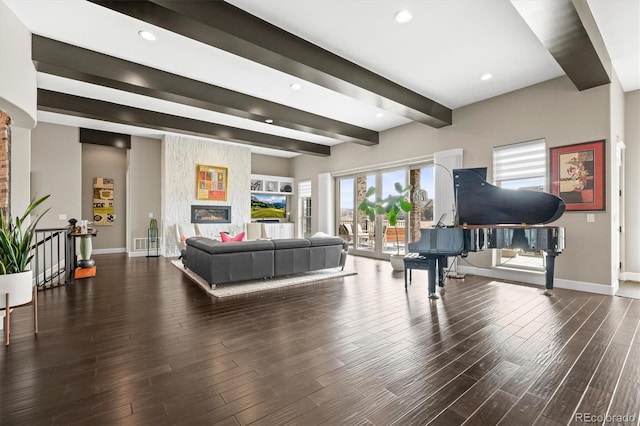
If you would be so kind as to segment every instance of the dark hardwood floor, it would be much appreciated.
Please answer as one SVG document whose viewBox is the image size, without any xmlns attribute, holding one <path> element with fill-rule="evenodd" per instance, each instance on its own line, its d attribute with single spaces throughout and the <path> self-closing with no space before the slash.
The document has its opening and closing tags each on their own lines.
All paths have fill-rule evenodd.
<svg viewBox="0 0 640 426">
<path fill-rule="evenodd" d="M 633 422 L 613 417 L 606 424 L 637 424 L 640 413 L 640 300 L 556 289 L 551 298 L 540 295 L 541 288 L 500 282 L 478 276 L 449 282 L 439 301 L 427 299 L 426 271 L 413 271 L 414 283 L 405 294 L 402 273 L 392 273 L 389 263 L 351 256 L 347 267 L 356 269 L 359 275 L 232 299 L 216 300 L 198 288 L 165 258 L 127 258 L 123 255 L 97 255 L 98 276 L 39 293 L 40 333 L 34 337 L 31 306 L 13 311 L 11 346 L 0 350 L 0 425 L 115 425 L 216 424 L 227 425 L 344 425 L 489 425 L 550 425 L 582 423 L 589 416 L 635 416 Z"/>
</svg>

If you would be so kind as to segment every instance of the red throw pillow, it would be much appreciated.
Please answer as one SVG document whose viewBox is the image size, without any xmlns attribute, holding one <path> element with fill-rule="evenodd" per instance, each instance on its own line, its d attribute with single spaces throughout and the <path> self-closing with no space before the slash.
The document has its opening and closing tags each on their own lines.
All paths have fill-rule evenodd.
<svg viewBox="0 0 640 426">
<path fill-rule="evenodd" d="M 224 232 L 220 232 L 222 242 L 224 242 L 243 241 L 245 235 L 244 231 L 239 234 L 233 237 L 228 234 Z"/>
</svg>

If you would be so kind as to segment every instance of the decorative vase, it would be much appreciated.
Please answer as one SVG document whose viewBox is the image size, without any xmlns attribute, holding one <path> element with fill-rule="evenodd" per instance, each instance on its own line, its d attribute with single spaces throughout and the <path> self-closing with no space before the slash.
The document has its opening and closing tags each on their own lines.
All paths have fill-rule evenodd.
<svg viewBox="0 0 640 426">
<path fill-rule="evenodd" d="M 157 238 L 158 230 L 157 225 L 157 221 L 154 217 L 150 220 L 149 229 L 149 238 L 150 242 L 155 243 Z"/>
<path fill-rule="evenodd" d="M 398 254 L 392 254 L 390 258 L 390 262 L 392 267 L 394 271 L 403 271 L 404 269 L 404 260 L 403 262 L 404 255 Z"/>
<path fill-rule="evenodd" d="M 3 275 L 0 275 L 0 309 L 6 308 L 6 294 L 9 294 L 9 303 L 11 307 L 19 306 L 31 302 L 33 299 L 32 272 L 31 270 L 23 272 Z M 0 321 L 0 329 L 3 328 L 4 321 Z"/>
<path fill-rule="evenodd" d="M 92 239 L 91 235 L 81 236 L 80 243 L 80 254 L 82 259 L 78 261 L 78 266 L 82 268 L 87 268 L 91 267 L 95 265 L 95 260 L 91 259 L 92 247 Z"/>
</svg>

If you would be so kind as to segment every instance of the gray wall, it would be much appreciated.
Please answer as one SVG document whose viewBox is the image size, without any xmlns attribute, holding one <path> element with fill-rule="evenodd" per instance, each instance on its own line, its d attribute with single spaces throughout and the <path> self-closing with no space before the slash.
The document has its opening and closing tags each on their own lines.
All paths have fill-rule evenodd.
<svg viewBox="0 0 640 426">
<path fill-rule="evenodd" d="M 628 278 L 640 282 L 640 89 L 626 94 L 625 101 L 625 134 L 624 141 L 626 146 L 625 159 L 625 180 L 624 184 L 625 202 L 625 255 L 626 264 L 622 264 Z"/>
<path fill-rule="evenodd" d="M 81 204 L 82 206 L 82 154 L 81 145 L 78 141 L 79 135 L 79 128 L 41 122 L 31 131 L 31 192 L 36 196 L 52 194 L 46 205 L 52 207 L 40 222 L 39 227 L 46 228 L 64 227 L 69 224 L 66 219 L 59 219 L 59 215 L 66 215 L 67 219 L 74 218 L 78 220 L 82 218 Z"/>
<path fill-rule="evenodd" d="M 257 154 L 251 154 L 251 173 L 254 174 L 271 175 L 276 176 L 291 177 L 293 172 L 293 162 L 291 158 L 276 157 L 272 156 Z"/>
<path fill-rule="evenodd" d="M 132 136 L 129 154 L 129 192 L 128 202 L 129 206 L 128 219 L 131 238 L 127 247 L 129 254 L 133 252 L 135 238 L 146 238 L 150 219 L 150 212 L 158 222 L 158 226 L 161 230 L 161 152 L 162 144 L 161 140 Z"/>
<path fill-rule="evenodd" d="M 126 242 L 126 182 L 127 160 L 127 150 L 119 148 L 83 143 L 82 148 L 82 218 L 93 222 L 93 179 L 97 177 L 114 179 L 114 209 L 115 219 L 113 225 L 93 225 L 98 231 L 98 236 L 93 239 L 93 248 L 96 253 L 113 252 L 125 252 Z"/>
<path fill-rule="evenodd" d="M 294 175 L 297 179 L 311 179 L 316 183 L 318 173 L 333 172 L 431 154 L 435 152 L 455 148 L 464 148 L 464 167 L 489 167 L 488 181 L 492 181 L 492 147 L 540 138 L 545 138 L 548 147 L 552 147 L 609 138 L 610 126 L 609 86 L 605 86 L 578 92 L 566 76 L 465 107 L 454 111 L 453 125 L 439 129 L 434 129 L 419 123 L 413 123 L 383 132 L 380 136 L 380 145 L 373 147 L 366 147 L 354 144 L 343 144 L 332 147 L 332 155 L 327 158 L 319 158 L 306 155 L 294 158 Z M 587 223 L 585 213 L 568 212 L 553 225 L 567 227 L 567 247 L 556 263 L 556 277 L 564 280 L 605 285 L 610 285 L 610 212 L 595 212 L 596 223 Z M 484 268 L 491 268 L 491 252 L 473 254 L 469 259 L 474 265 Z"/>
</svg>

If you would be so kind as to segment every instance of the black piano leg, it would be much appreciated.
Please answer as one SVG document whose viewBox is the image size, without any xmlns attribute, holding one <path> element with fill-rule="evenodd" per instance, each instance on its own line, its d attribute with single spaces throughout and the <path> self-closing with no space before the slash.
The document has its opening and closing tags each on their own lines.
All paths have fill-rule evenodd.
<svg viewBox="0 0 640 426">
<path fill-rule="evenodd" d="M 542 293 L 547 296 L 552 296 L 550 290 L 553 290 L 553 285 L 555 264 L 555 260 L 558 253 L 556 252 L 546 252 L 546 260 L 545 283 L 545 291 Z"/>
<path fill-rule="evenodd" d="M 444 256 L 437 259 L 438 271 L 438 286 L 440 287 L 444 287 L 444 282 L 445 278 L 444 275 L 444 271 L 447 266 L 448 260 L 446 256 Z"/>
<path fill-rule="evenodd" d="M 430 299 L 436 299 L 440 298 L 436 295 L 436 264 L 437 260 L 433 257 L 429 257 L 427 260 L 428 270 L 428 291 Z"/>
</svg>

